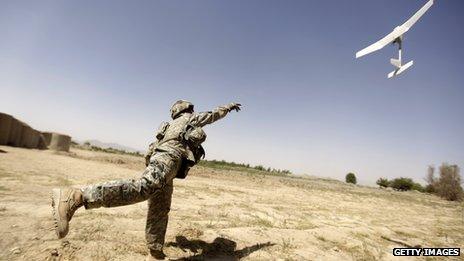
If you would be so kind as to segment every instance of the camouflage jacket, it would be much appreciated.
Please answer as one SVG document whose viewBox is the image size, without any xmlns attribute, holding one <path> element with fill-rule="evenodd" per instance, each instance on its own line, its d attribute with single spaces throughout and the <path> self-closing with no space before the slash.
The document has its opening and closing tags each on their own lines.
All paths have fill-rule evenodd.
<svg viewBox="0 0 464 261">
<path fill-rule="evenodd" d="M 148 151 L 145 157 L 147 166 L 151 155 L 157 151 L 163 151 L 172 154 L 173 156 L 182 157 L 191 161 L 196 162 L 193 153 L 187 144 L 180 139 L 180 135 L 184 130 L 186 125 L 190 125 L 198 127 L 202 127 L 225 117 L 230 110 L 233 104 L 227 104 L 229 105 L 220 106 L 213 110 L 213 111 L 197 113 L 184 113 L 175 119 L 171 120 L 168 124 L 162 124 L 155 136 L 157 136 L 157 140 L 150 144 Z M 158 135 L 161 130 L 165 133 L 161 139 Z M 168 125 L 166 129 L 164 129 L 166 125 Z"/>
</svg>

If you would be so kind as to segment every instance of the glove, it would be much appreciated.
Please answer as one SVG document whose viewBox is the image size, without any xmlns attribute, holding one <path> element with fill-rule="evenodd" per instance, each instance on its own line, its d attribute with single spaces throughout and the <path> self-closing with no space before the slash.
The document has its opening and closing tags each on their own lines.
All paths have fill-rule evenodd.
<svg viewBox="0 0 464 261">
<path fill-rule="evenodd" d="M 229 106 L 229 112 L 233 110 L 237 111 L 237 112 L 241 110 L 241 107 L 242 105 L 238 103 L 230 103 Z"/>
</svg>

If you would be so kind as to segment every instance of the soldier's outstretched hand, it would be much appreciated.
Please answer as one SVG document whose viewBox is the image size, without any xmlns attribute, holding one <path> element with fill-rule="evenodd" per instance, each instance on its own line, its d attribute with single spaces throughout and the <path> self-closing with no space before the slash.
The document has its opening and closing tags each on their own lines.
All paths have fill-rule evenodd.
<svg viewBox="0 0 464 261">
<path fill-rule="evenodd" d="M 231 103 L 229 108 L 229 112 L 230 111 L 234 110 L 237 111 L 237 112 L 241 110 L 241 107 L 242 105 L 238 103 Z"/>
</svg>

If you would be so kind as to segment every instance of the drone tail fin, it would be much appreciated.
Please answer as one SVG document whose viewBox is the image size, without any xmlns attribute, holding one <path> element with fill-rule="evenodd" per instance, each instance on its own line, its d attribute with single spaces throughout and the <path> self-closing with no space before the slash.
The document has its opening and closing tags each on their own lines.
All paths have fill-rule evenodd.
<svg viewBox="0 0 464 261">
<path fill-rule="evenodd" d="M 390 63 L 398 69 L 401 68 L 401 60 L 392 58 L 390 59 Z"/>
<path fill-rule="evenodd" d="M 411 61 L 401 66 L 397 69 L 393 71 L 388 74 L 388 78 L 391 78 L 398 75 L 402 73 L 406 70 L 413 65 L 413 61 Z"/>
</svg>

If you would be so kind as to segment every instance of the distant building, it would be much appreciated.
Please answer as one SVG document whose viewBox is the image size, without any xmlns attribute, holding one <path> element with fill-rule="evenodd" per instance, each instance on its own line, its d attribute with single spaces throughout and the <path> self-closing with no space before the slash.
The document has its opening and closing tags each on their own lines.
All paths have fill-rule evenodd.
<svg viewBox="0 0 464 261">
<path fill-rule="evenodd" d="M 67 135 L 51 132 L 41 132 L 32 128 L 27 124 L 17 119 L 10 115 L 0 112 L 0 145 L 5 145 L 17 147 L 21 147 L 35 149 L 47 149 L 47 148 L 59 151 L 69 151 L 71 141 L 71 137 Z"/>
</svg>

